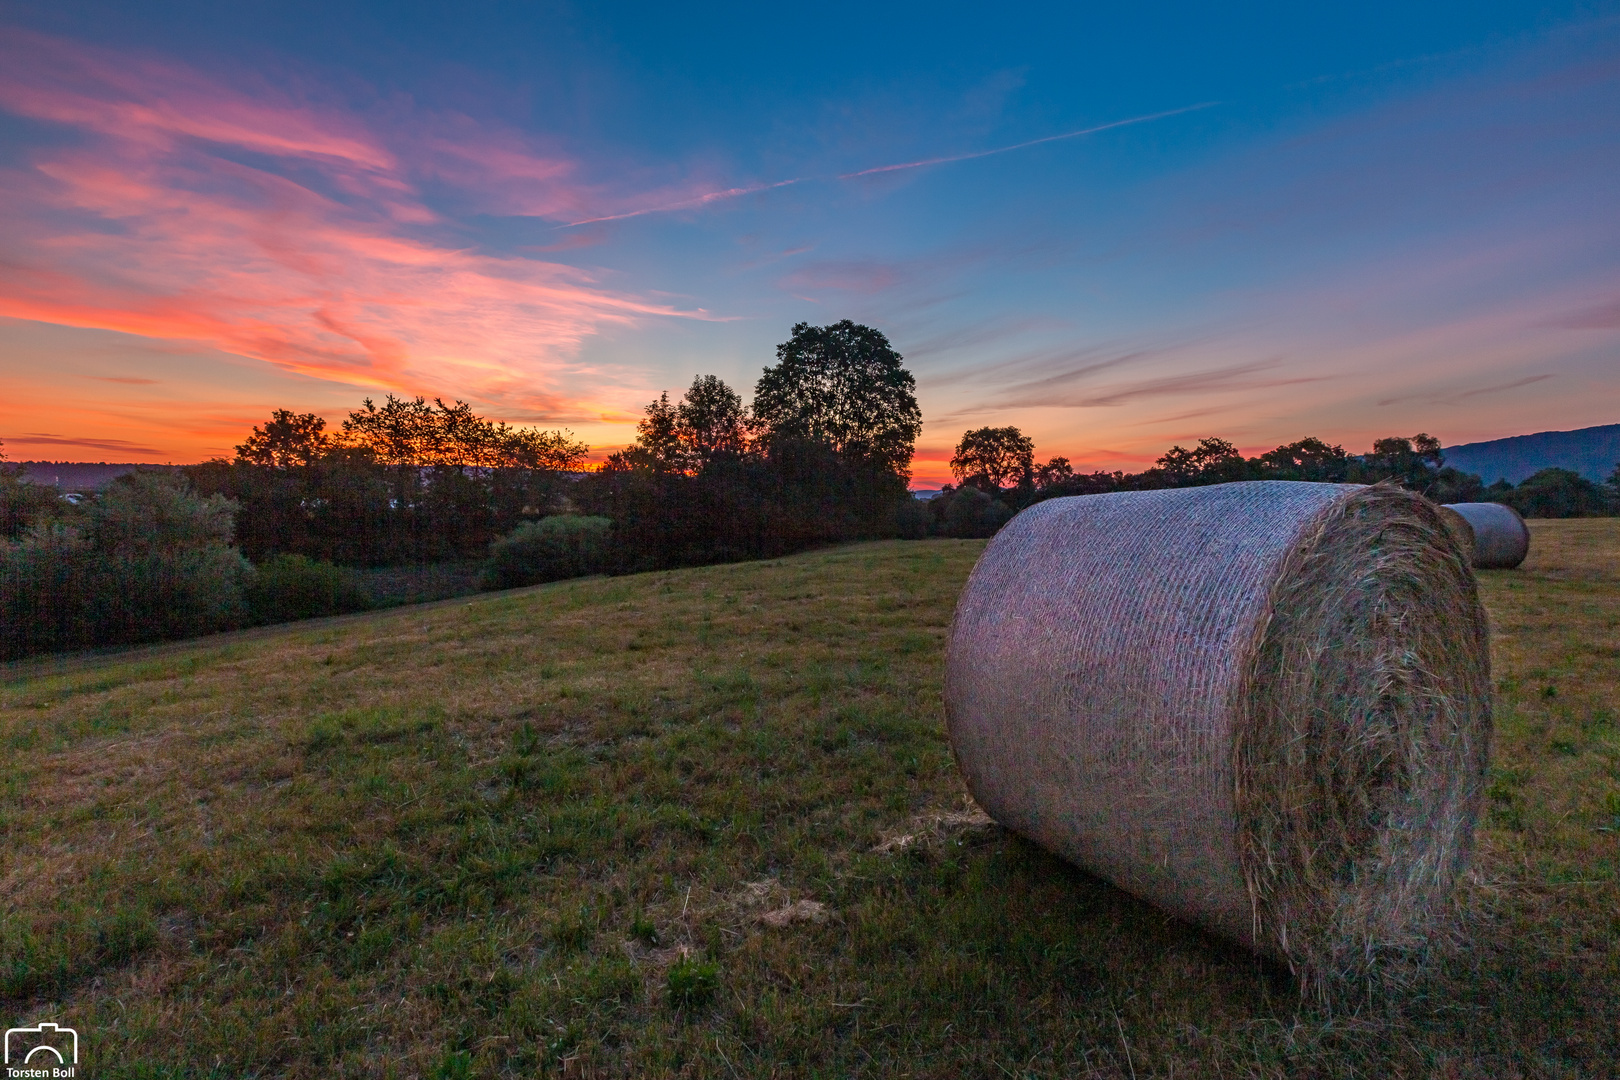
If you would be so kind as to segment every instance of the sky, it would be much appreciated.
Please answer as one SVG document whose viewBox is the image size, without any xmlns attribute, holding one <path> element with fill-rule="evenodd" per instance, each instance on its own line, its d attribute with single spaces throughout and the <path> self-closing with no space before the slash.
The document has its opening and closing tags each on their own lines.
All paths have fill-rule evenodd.
<svg viewBox="0 0 1620 1080">
<path fill-rule="evenodd" d="M 1430 432 L 1447 444 L 1620 421 L 1620 3 L 1406 3 L 1050 5 L 497 3 L 0 3 L 0 436 L 9 459 L 189 462 L 225 455 L 276 407 L 318 412 L 335 425 L 364 398 L 390 393 L 465 400 L 494 419 L 573 431 L 600 457 L 630 441 L 643 405 L 713 373 L 747 396 L 795 324 L 855 319 L 885 332 L 915 375 L 924 418 L 914 483 L 937 486 L 965 429 L 1013 424 L 1081 469 L 1140 469 L 1171 445 L 1217 435 L 1252 453 L 1311 434 L 1359 451 L 1381 436 Z"/>
</svg>

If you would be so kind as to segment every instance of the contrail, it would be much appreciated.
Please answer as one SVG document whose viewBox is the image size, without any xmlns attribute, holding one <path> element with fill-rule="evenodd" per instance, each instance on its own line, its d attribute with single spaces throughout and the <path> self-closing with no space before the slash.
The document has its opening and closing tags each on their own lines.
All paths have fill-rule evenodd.
<svg viewBox="0 0 1620 1080">
<path fill-rule="evenodd" d="M 622 220 L 656 213 L 669 212 L 701 206 L 706 204 L 800 183 L 807 178 L 794 178 L 772 183 L 727 189 L 709 193 L 679 202 L 612 215 L 597 217 L 564 224 L 557 228 L 570 228 L 589 224 Z"/>
<path fill-rule="evenodd" d="M 840 174 L 838 179 L 846 180 L 870 175 L 975 159 L 1017 150 L 1041 144 L 1084 136 L 1115 128 L 1148 122 L 1215 106 L 1221 102 L 1207 102 L 1185 107 L 1112 122 L 1076 131 L 1039 138 L 1003 147 L 978 152 L 875 167 L 851 173 Z"/>
<path fill-rule="evenodd" d="M 1180 108 L 1112 122 L 1080 130 L 1044 137 L 990 150 L 880 166 L 835 176 L 839 180 L 847 180 L 871 175 L 969 160 L 1010 152 L 1041 144 L 1080 137 L 1116 128 L 1149 122 L 1215 106 L 1221 102 L 1206 102 Z M 818 179 L 814 177 L 800 177 L 775 182 L 720 190 L 678 202 L 640 209 L 618 214 L 601 216 L 558 225 L 559 229 L 623 220 L 657 213 L 674 212 Z"/>
</svg>

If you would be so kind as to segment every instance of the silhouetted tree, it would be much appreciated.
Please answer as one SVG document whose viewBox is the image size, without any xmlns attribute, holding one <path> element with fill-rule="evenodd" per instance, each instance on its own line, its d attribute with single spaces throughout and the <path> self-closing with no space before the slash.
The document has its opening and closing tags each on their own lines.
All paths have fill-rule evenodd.
<svg viewBox="0 0 1620 1080">
<path fill-rule="evenodd" d="M 603 469 L 580 482 L 571 495 L 576 508 L 612 521 L 615 567 L 622 570 L 682 565 L 779 554 L 837 540 L 925 531 L 926 512 L 901 505 L 909 499 L 903 478 L 865 453 L 847 453 L 830 440 L 801 433 L 826 429 L 790 420 L 760 427 L 760 438 L 749 442 L 751 419 L 738 394 L 716 376 L 699 376 L 676 405 L 664 394 L 647 406 L 634 445 L 610 456 Z"/>
<path fill-rule="evenodd" d="M 787 440 L 803 440 L 825 445 L 852 464 L 863 463 L 903 479 L 909 477 L 915 441 L 921 429 L 921 414 L 914 395 L 915 381 L 884 335 L 874 329 L 845 320 L 827 327 L 813 327 L 803 322 L 794 326 L 790 340 L 777 347 L 778 364 L 765 369 L 755 389 L 752 411 L 766 453 Z"/>
<path fill-rule="evenodd" d="M 644 408 L 644 418 L 638 422 L 636 444 L 610 456 L 604 467 L 611 471 L 645 468 L 663 472 L 696 473 L 717 460 L 736 460 L 748 452 L 748 413 L 739 395 L 717 376 L 697 376 L 679 404 L 670 404 L 667 391 Z"/>
<path fill-rule="evenodd" d="M 380 408 L 369 398 L 365 398 L 360 409 L 352 411 L 342 426 L 342 442 L 347 446 L 362 449 L 380 466 L 397 468 L 422 466 L 437 455 L 439 436 L 433 411 L 423 398 L 400 399 L 389 393 Z"/>
<path fill-rule="evenodd" d="M 1075 476 L 1072 466 L 1066 457 L 1056 456 L 1035 469 L 1034 480 L 1036 487 L 1042 490 L 1059 486 L 1071 481 Z"/>
<path fill-rule="evenodd" d="M 344 421 L 338 446 L 364 451 L 380 465 L 398 468 L 431 469 L 485 469 L 518 468 L 564 471 L 578 468 L 589 448 L 566 432 L 514 427 L 477 416 L 468 403 L 458 400 L 448 406 L 439 398 L 429 405 L 424 398 L 401 399 L 389 394 L 380 408 L 369 398 Z"/>
<path fill-rule="evenodd" d="M 1034 442 L 1015 426 L 975 428 L 964 433 L 949 464 L 952 474 L 960 481 L 993 494 L 999 493 L 1003 487 L 1034 483 Z"/>
<path fill-rule="evenodd" d="M 1348 475 L 1352 462 L 1351 457 L 1342 446 L 1328 444 L 1314 437 L 1308 437 L 1279 446 L 1258 456 L 1255 463 L 1262 478 L 1269 479 L 1326 482 L 1343 482 Z"/>
<path fill-rule="evenodd" d="M 290 410 L 278 409 L 263 427 L 255 426 L 249 436 L 236 449 L 237 460 L 248 464 L 278 468 L 307 467 L 324 458 L 333 448 L 333 440 L 326 432 L 326 420 L 312 413 L 295 413 Z"/>
<path fill-rule="evenodd" d="M 1156 470 L 1163 478 L 1165 487 L 1198 486 L 1248 479 L 1249 467 L 1234 445 L 1222 438 L 1202 438 L 1191 451 L 1176 444 L 1156 461 Z"/>
<path fill-rule="evenodd" d="M 1353 471 L 1352 478 L 1367 483 L 1389 480 L 1394 480 L 1408 487 L 1421 491 L 1427 488 L 1443 465 L 1443 456 L 1438 439 L 1421 433 L 1413 438 L 1391 437 L 1375 440 L 1371 451 L 1361 457 L 1358 468 Z"/>
<path fill-rule="evenodd" d="M 1445 466 L 1438 471 L 1422 492 L 1435 503 L 1452 503 L 1488 501 L 1487 490 L 1479 476 L 1463 472 L 1453 467 Z"/>
<path fill-rule="evenodd" d="M 685 449 L 680 438 L 678 408 L 670 403 L 666 392 L 645 408 L 645 417 L 637 424 L 637 444 L 644 449 L 653 468 L 674 471 L 685 471 L 687 465 Z"/>
<path fill-rule="evenodd" d="M 718 459 L 741 457 L 747 450 L 748 434 L 747 430 L 748 414 L 740 396 L 717 376 L 697 376 L 677 407 L 676 432 L 699 469 Z"/>
</svg>

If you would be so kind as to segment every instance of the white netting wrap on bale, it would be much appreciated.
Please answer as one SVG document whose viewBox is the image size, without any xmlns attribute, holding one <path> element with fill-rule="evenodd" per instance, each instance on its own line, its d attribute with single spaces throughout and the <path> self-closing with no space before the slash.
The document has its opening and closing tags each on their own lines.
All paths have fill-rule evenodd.
<svg viewBox="0 0 1620 1080">
<path fill-rule="evenodd" d="M 1511 569 L 1521 565 L 1528 553 L 1530 538 L 1529 531 L 1521 516 L 1513 508 L 1497 503 L 1461 503 L 1448 505 L 1443 508 L 1455 513 L 1470 527 L 1472 538 L 1472 564 L 1479 569 Z"/>
<path fill-rule="evenodd" d="M 1486 623 L 1468 564 L 1432 504 L 1390 487 L 1261 482 L 1056 499 L 1026 509 L 989 543 L 959 599 L 947 660 L 946 705 L 951 743 L 972 795 L 1001 824 L 1169 911 L 1286 962 L 1311 980 L 1358 965 L 1383 947 L 1420 943 L 1468 858 L 1483 789 L 1491 725 Z"/>
</svg>

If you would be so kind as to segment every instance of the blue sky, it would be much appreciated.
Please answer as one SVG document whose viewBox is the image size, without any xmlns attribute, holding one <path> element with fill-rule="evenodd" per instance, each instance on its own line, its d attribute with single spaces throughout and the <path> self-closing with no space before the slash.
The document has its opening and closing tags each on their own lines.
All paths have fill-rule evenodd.
<svg viewBox="0 0 1620 1080">
<path fill-rule="evenodd" d="M 678 8 L 658 5 L 51 4 L 0 5 L 0 374 L 8 381 L 0 431 L 12 458 L 195 460 L 228 450 L 275 406 L 340 416 L 368 393 L 444 394 L 513 421 L 568 427 L 604 451 L 629 440 L 640 404 L 712 372 L 746 392 L 794 323 L 854 318 L 885 330 L 916 372 L 925 418 L 918 481 L 940 480 L 951 446 L 968 426 L 1015 424 L 1083 466 L 1136 468 L 1173 443 L 1219 434 L 1253 450 L 1312 433 L 1360 449 L 1376 436 L 1429 430 L 1449 443 L 1620 420 L 1620 5 L 1137 5 L 1121 11 L 882 5 Z"/>
</svg>

